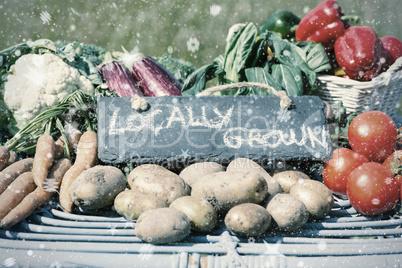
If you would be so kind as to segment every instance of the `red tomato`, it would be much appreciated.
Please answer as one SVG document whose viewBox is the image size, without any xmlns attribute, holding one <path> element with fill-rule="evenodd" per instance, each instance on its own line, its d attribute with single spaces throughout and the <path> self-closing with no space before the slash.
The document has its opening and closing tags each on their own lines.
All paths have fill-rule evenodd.
<svg viewBox="0 0 402 268">
<path fill-rule="evenodd" d="M 357 211 L 365 215 L 373 216 L 382 214 L 392 209 L 398 201 L 400 197 L 400 188 L 393 176 L 384 166 L 379 163 L 374 162 L 370 162 L 361 165 L 350 174 L 347 185 L 347 194 L 351 204 Z"/>
<path fill-rule="evenodd" d="M 400 170 L 400 168 L 402 169 L 402 150 L 397 150 L 388 157 L 386 159 L 383 163 L 383 166 L 387 168 L 387 170 L 391 172 L 394 176 L 398 175 L 402 175 L 402 170 Z"/>
<path fill-rule="evenodd" d="M 353 150 L 366 156 L 370 161 L 381 162 L 385 160 L 393 151 L 395 147 L 397 139 L 397 129 L 395 124 L 391 118 L 385 113 L 378 111 L 367 111 L 356 116 L 351 123 L 348 130 L 348 134 L 349 142 Z"/>
<path fill-rule="evenodd" d="M 395 178 L 396 182 L 400 185 L 401 189 L 402 189 L 402 175 L 396 175 Z M 401 201 L 402 199 L 402 190 L 401 191 Z"/>
<path fill-rule="evenodd" d="M 395 150 L 402 150 L 402 128 L 401 126 L 398 130 L 397 142 L 396 145 Z"/>
<path fill-rule="evenodd" d="M 353 170 L 362 164 L 370 161 L 363 155 L 346 148 L 339 148 L 334 150 L 332 158 L 324 164 L 323 177 L 324 184 L 330 189 L 333 193 L 341 195 L 346 195 L 347 191 L 346 190 L 347 181 L 350 174 Z"/>
</svg>

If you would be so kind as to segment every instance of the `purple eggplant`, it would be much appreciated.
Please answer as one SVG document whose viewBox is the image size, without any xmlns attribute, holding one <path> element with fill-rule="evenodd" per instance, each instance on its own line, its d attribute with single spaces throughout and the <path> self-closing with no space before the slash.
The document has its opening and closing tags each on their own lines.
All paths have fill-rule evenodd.
<svg viewBox="0 0 402 268">
<path fill-rule="evenodd" d="M 176 78 L 153 59 L 140 53 L 135 54 L 135 59 L 132 65 L 132 73 L 135 79 L 146 96 L 154 97 L 157 96 L 181 96 L 181 92 L 182 86 L 176 79 Z"/>
<path fill-rule="evenodd" d="M 110 55 L 110 60 L 105 63 L 101 68 L 100 72 L 101 72 L 103 78 L 106 82 L 110 91 L 115 91 L 119 97 L 132 97 L 137 95 L 140 96 L 144 96 L 144 94 L 141 90 L 130 71 L 120 62 L 112 59 Z M 109 58 L 109 55 L 104 56 L 108 58 Z"/>
</svg>

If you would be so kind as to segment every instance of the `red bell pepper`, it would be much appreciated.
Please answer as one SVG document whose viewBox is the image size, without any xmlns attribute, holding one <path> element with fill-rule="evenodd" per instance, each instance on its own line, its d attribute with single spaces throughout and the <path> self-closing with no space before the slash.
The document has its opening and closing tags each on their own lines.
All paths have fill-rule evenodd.
<svg viewBox="0 0 402 268">
<path fill-rule="evenodd" d="M 392 36 L 385 36 L 379 39 L 381 40 L 385 50 L 389 53 L 389 57 L 387 59 L 387 63 L 388 67 L 394 63 L 399 57 L 402 57 L 402 41 Z"/>
<path fill-rule="evenodd" d="M 336 1 L 332 0 L 326 0 L 319 4 L 302 18 L 296 30 L 296 41 L 313 41 L 317 43 L 321 43 L 326 50 L 331 50 L 334 46 L 336 39 L 343 34 L 348 26 L 347 22 L 340 21 L 343 14 L 340 5 Z"/>
<path fill-rule="evenodd" d="M 345 72 L 349 78 L 360 81 L 366 81 L 370 80 L 376 76 L 381 72 L 382 66 L 385 62 L 387 53 L 383 46 L 381 41 L 377 36 L 376 32 L 371 28 L 367 26 L 354 26 L 347 29 L 343 35 L 337 39 L 334 47 L 336 59 L 339 65 Z"/>
</svg>

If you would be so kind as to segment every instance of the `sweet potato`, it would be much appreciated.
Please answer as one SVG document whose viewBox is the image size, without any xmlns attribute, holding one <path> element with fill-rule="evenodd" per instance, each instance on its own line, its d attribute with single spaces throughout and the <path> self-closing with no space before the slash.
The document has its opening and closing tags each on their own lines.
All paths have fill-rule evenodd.
<svg viewBox="0 0 402 268">
<path fill-rule="evenodd" d="M 27 158 L 18 161 L 15 163 L 7 167 L 2 171 L 0 173 L 0 194 L 2 194 L 13 181 L 20 175 L 28 171 L 31 171 L 33 163 L 33 158 Z"/>
<path fill-rule="evenodd" d="M 55 143 L 53 137 L 48 134 L 44 134 L 39 137 L 37 142 L 32 171 L 35 183 L 38 187 L 43 188 L 43 185 L 47 177 L 49 169 L 52 165 L 54 160 L 55 148 Z"/>
<path fill-rule="evenodd" d="M 86 131 L 81 137 L 78 144 L 77 151 L 76 159 L 73 165 L 64 176 L 60 188 L 59 198 L 61 206 L 65 212 L 71 213 L 74 206 L 73 201 L 70 194 L 70 188 L 74 180 L 85 170 L 95 165 L 97 160 L 97 136 L 95 132 L 91 131 Z"/>
<path fill-rule="evenodd" d="M 0 224 L 0 228 L 6 229 L 11 227 L 20 222 L 29 216 L 39 207 L 46 203 L 57 189 L 66 171 L 71 167 L 71 161 L 65 158 L 55 161 L 48 173 L 48 178 L 54 179 L 54 184 L 55 188 L 51 191 L 46 191 L 39 187 L 37 187 L 34 191 L 30 193 L 14 208 L 1 220 Z"/>
<path fill-rule="evenodd" d="M 34 190 L 35 190 L 36 186 L 34 182 L 32 172 L 25 172 L 16 178 L 0 196 L 0 220 L 4 218 L 8 213 L 22 201 L 24 197 Z"/>
<path fill-rule="evenodd" d="M 0 171 L 7 165 L 10 155 L 9 149 L 8 148 L 4 146 L 0 146 Z"/>
<path fill-rule="evenodd" d="M 7 165 L 8 166 L 12 164 L 13 164 L 19 160 L 17 153 L 14 151 L 10 150 L 10 152 L 9 150 L 10 156 L 8 160 Z"/>
</svg>

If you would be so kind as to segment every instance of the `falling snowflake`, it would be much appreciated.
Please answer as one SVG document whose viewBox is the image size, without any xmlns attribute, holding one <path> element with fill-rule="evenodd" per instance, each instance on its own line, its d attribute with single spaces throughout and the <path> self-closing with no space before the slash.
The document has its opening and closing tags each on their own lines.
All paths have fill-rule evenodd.
<svg viewBox="0 0 402 268">
<path fill-rule="evenodd" d="M 385 183 L 388 185 L 393 184 L 394 183 L 394 179 L 390 177 L 388 177 L 385 179 Z"/>
<path fill-rule="evenodd" d="M 107 231 L 110 232 L 113 237 L 117 232 L 117 230 L 114 226 Z"/>
<path fill-rule="evenodd" d="M 128 229 L 134 229 L 135 225 L 134 222 L 128 220 L 128 222 L 127 220 L 124 226 L 124 229 L 130 228 Z"/>
<path fill-rule="evenodd" d="M 277 117 L 278 121 L 283 122 L 287 122 L 290 118 L 291 120 L 291 115 L 289 110 L 281 109 L 277 112 Z"/>
<path fill-rule="evenodd" d="M 203 199 L 201 203 L 203 207 L 204 206 L 210 206 L 210 204 L 208 200 L 204 199 Z"/>
<path fill-rule="evenodd" d="M 80 16 L 80 15 L 77 11 L 72 8 L 71 7 L 71 12 L 76 15 Z"/>
<path fill-rule="evenodd" d="M 286 50 L 283 50 L 282 54 L 284 55 L 282 56 L 289 57 L 291 56 L 291 52 L 290 51 L 285 49 Z"/>
<path fill-rule="evenodd" d="M 54 178 L 47 178 L 43 185 L 43 189 L 48 192 L 56 192 L 58 190 L 60 183 L 60 181 L 59 181 Z"/>
<path fill-rule="evenodd" d="M 169 54 L 172 54 L 174 50 L 172 46 L 168 46 L 167 51 Z"/>
<path fill-rule="evenodd" d="M 215 197 L 209 196 L 210 197 L 206 197 L 205 200 L 207 200 L 212 206 L 216 211 L 220 211 L 223 208 L 221 203 L 218 200 L 217 201 Z"/>
<path fill-rule="evenodd" d="M 55 262 L 51 263 L 50 267 L 53 268 L 61 268 L 62 266 L 60 262 L 58 261 L 53 261 Z"/>
<path fill-rule="evenodd" d="M 160 132 L 163 128 L 161 125 L 159 126 L 157 126 L 153 128 L 154 133 L 155 137 L 159 135 Z"/>
<path fill-rule="evenodd" d="M 372 204 L 375 205 L 379 205 L 381 203 L 379 199 L 377 198 L 373 198 L 372 200 Z"/>
<path fill-rule="evenodd" d="M 142 245 L 139 251 L 141 251 L 140 252 L 139 256 L 141 260 L 146 261 L 150 259 L 153 253 L 155 246 L 149 244 L 146 244 Z"/>
<path fill-rule="evenodd" d="M 51 15 L 46 11 L 42 11 L 40 15 L 40 19 L 41 19 L 44 25 L 46 23 L 49 24 L 51 20 Z"/>
<path fill-rule="evenodd" d="M 210 7 L 210 15 L 215 17 L 219 15 L 222 9 L 221 6 L 214 4 L 211 6 Z"/>
<path fill-rule="evenodd" d="M 310 10 L 310 7 L 309 6 L 305 6 L 303 9 L 303 14 L 307 14 Z"/>
<path fill-rule="evenodd" d="M 279 267 L 278 263 L 286 263 L 286 256 L 283 254 L 279 252 L 279 247 L 281 243 L 279 242 L 278 242 L 274 244 L 270 244 L 263 240 L 263 241 L 265 245 L 266 249 L 264 252 L 265 255 L 269 255 L 267 256 L 267 260 L 264 264 L 264 267 Z"/>
<path fill-rule="evenodd" d="M 189 51 L 194 52 L 195 52 L 199 50 L 199 46 L 200 44 L 197 38 L 195 37 L 191 37 L 187 42 L 187 47 Z"/>
<path fill-rule="evenodd" d="M 181 74 L 179 70 L 178 70 L 174 73 L 174 77 L 178 80 L 182 77 Z"/>
<path fill-rule="evenodd" d="M 317 245 L 318 249 L 321 251 L 323 251 L 327 249 L 327 243 L 325 242 L 319 242 Z"/>
<path fill-rule="evenodd" d="M 182 154 L 179 156 L 182 157 L 184 159 L 186 159 L 191 156 L 188 154 L 188 149 L 185 151 L 181 150 Z"/>
<path fill-rule="evenodd" d="M 255 238 L 253 237 L 249 237 L 248 239 L 248 243 L 253 244 L 255 243 Z"/>
<path fill-rule="evenodd" d="M 10 257 L 10 258 L 5 259 L 3 263 L 4 266 L 7 267 L 15 267 L 16 265 L 16 260 L 14 258 Z"/>
</svg>

